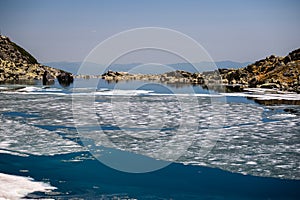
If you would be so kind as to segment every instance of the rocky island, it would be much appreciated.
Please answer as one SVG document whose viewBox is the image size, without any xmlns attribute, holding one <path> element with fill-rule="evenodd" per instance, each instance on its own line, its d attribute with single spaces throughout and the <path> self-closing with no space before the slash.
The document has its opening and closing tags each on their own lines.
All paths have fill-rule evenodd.
<svg viewBox="0 0 300 200">
<path fill-rule="evenodd" d="M 73 74 L 57 69 L 39 64 L 37 60 L 29 53 L 21 47 L 13 42 L 6 36 L 0 35 L 0 83 L 20 83 L 28 81 L 38 80 L 42 80 L 44 85 L 53 84 L 56 78 L 62 85 L 69 85 L 73 80 Z"/>
</svg>

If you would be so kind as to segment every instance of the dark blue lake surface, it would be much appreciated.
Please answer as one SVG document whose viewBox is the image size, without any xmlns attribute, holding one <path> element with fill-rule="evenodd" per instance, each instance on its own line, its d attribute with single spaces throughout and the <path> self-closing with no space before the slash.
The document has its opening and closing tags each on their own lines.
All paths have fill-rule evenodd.
<svg viewBox="0 0 300 200">
<path fill-rule="evenodd" d="M 300 181 L 258 177 L 227 172 L 217 169 L 195 166 L 187 166 L 180 164 L 172 164 L 165 168 L 154 172 L 138 174 L 126 173 L 114 170 L 102 164 L 96 160 L 85 160 L 81 162 L 61 162 L 64 160 L 71 160 L 83 153 L 72 153 L 72 154 L 49 157 L 45 156 L 37 156 L 23 157 L 1 154 L 0 170 L 5 173 L 33 177 L 37 180 L 44 181 L 46 180 L 58 188 L 58 194 L 47 195 L 39 193 L 31 194 L 27 197 L 34 198 L 48 197 L 62 199 L 76 198 L 91 199 L 109 199 L 114 197 L 144 199 L 298 199 L 300 194 Z M 19 172 L 20 169 L 30 169 L 25 173 Z"/>
</svg>

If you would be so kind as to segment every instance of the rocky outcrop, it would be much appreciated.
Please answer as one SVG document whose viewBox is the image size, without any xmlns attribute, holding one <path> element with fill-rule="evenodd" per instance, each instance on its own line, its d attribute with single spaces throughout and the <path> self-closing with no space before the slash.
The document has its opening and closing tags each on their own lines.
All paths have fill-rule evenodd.
<svg viewBox="0 0 300 200">
<path fill-rule="evenodd" d="M 39 64 L 35 58 L 25 50 L 10 40 L 8 37 L 0 35 L 0 83 L 9 82 L 21 82 L 25 80 L 42 80 L 45 85 L 54 83 L 54 78 L 62 74 L 67 74 L 72 77 L 72 74 L 63 71 L 58 69 L 53 68 Z"/>
<path fill-rule="evenodd" d="M 33 64 L 21 63 L 17 63 L 10 61 L 0 59 L 0 82 L 10 82 L 22 80 L 42 80 L 43 74 L 47 71 L 50 75 L 54 77 L 58 76 L 61 72 L 61 71 L 56 69 L 41 65 L 42 64 Z"/>
<path fill-rule="evenodd" d="M 126 72 L 117 72 L 109 71 L 100 76 L 104 79 L 108 81 L 137 80 L 157 81 L 169 84 L 177 83 L 190 84 L 197 84 L 201 85 L 205 88 L 210 88 L 217 85 L 224 85 L 229 91 L 239 91 L 245 88 L 251 87 L 258 88 L 276 88 L 280 90 L 300 93 L 300 49 L 293 51 L 284 57 L 280 57 L 272 55 L 264 59 L 251 64 L 244 68 L 236 69 L 219 69 L 214 71 L 199 73 L 192 73 L 179 70 L 156 75 L 148 74 L 150 75 L 140 74 L 130 74 Z"/>
<path fill-rule="evenodd" d="M 273 88 L 277 88 L 283 90 L 300 92 L 300 49 L 296 49 L 298 50 L 293 51 L 284 57 L 279 57 L 272 55 L 266 58 L 267 59 L 260 60 L 243 68 L 235 70 L 232 70 L 228 73 L 221 73 L 222 79 L 230 84 L 241 84 L 247 87 Z"/>
</svg>

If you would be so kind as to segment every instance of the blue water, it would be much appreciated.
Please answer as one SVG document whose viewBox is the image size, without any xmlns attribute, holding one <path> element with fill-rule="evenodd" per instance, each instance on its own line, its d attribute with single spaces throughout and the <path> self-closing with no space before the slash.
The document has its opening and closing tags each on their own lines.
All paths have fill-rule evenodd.
<svg viewBox="0 0 300 200">
<path fill-rule="evenodd" d="M 197 85 L 183 84 L 185 83 L 169 84 L 167 85 L 153 82 L 141 81 L 129 81 L 109 82 L 108 81 L 101 79 L 76 79 L 76 83 L 71 85 L 68 89 L 70 89 L 74 87 L 79 88 L 83 87 L 90 88 L 100 89 L 101 88 L 114 89 L 133 90 L 131 89 L 146 90 L 151 90 L 157 93 L 188 93 L 192 92 L 194 93 L 209 94 L 213 94 L 216 92 L 203 89 L 201 86 Z M 60 87 L 62 86 L 55 85 L 55 87 Z"/>
<path fill-rule="evenodd" d="M 300 195 L 299 154 L 299 116 L 285 112 L 284 108 L 288 107 L 297 111 L 300 107 L 286 106 L 268 107 L 260 105 L 251 100 L 244 97 L 229 96 L 219 101 L 226 103 L 227 109 L 228 123 L 219 128 L 229 130 L 206 157 L 202 158 L 198 156 L 199 147 L 195 145 L 187 149 L 187 154 L 178 159 L 176 163 L 163 160 L 157 160 L 147 155 L 138 154 L 141 149 L 137 150 L 131 147 L 132 143 L 128 141 L 128 149 L 122 150 L 102 146 L 102 161 L 110 162 L 118 159 L 118 164 L 131 169 L 141 164 L 151 167 L 165 165 L 166 167 L 147 173 L 127 173 L 113 169 L 102 163 L 85 149 L 79 149 L 84 144 L 96 145 L 91 141 L 78 137 L 76 128 L 70 120 L 72 116 L 70 109 L 72 101 L 70 95 L 74 84 L 66 88 L 52 84 L 51 88 L 60 89 L 51 92 L 36 90 L 43 94 L 28 93 L 0 93 L 2 105 L 0 112 L 0 150 L 8 151 L 0 154 L 0 173 L 30 177 L 37 181 L 48 183 L 58 188 L 49 193 L 37 192 L 29 194 L 24 198 L 31 199 L 51 198 L 56 199 L 238 199 L 299 199 Z M 186 94 L 192 91 L 197 94 L 218 94 L 214 91 L 208 91 L 198 86 L 176 85 L 164 85 L 139 81 L 131 82 L 108 83 L 104 80 L 88 79 L 76 79 L 78 85 L 84 88 L 101 89 L 140 90 L 151 91 L 156 94 Z M 89 131 L 93 132 L 101 129 L 115 140 L 116 144 L 128 140 L 122 134 L 115 138 L 120 128 L 107 119 L 101 117 L 103 124 L 98 127 L 89 127 Z M 142 96 L 133 97 L 133 102 L 148 102 L 149 107 L 156 106 L 155 102 L 172 102 L 166 96 Z M 111 99 L 106 95 L 95 97 L 95 102 L 101 111 L 99 115 L 106 114 L 104 109 Z M 167 126 L 160 131 L 168 133 L 167 138 L 172 136 L 172 131 L 176 130 L 176 126 Z M 200 104 L 205 106 L 209 100 L 205 97 L 199 97 Z M 74 147 L 64 146 L 64 141 L 70 141 L 79 146 Z M 138 128 L 122 127 L 131 132 L 143 130 L 145 128 Z M 7 146 L 1 146 L 1 142 L 8 142 L 16 140 Z M 175 110 L 167 110 L 171 114 L 176 114 Z M 210 114 L 203 118 L 208 119 Z M 64 153 L 59 148 L 65 149 Z M 143 114 L 143 110 L 137 114 Z M 23 142 L 28 145 L 22 146 Z M 147 128 L 150 132 L 154 130 Z"/>
<path fill-rule="evenodd" d="M 109 199 L 115 197 L 125 198 L 126 197 L 140 199 L 298 199 L 300 194 L 299 188 L 300 181 L 286 180 L 248 176 L 227 172 L 217 169 L 203 167 L 187 166 L 180 164 L 172 164 L 165 168 L 154 172 L 139 174 L 126 173 L 114 170 L 106 166 L 95 160 L 87 160 L 80 162 L 62 162 L 62 160 L 70 160 L 77 156 L 81 156 L 82 153 L 73 153 L 66 155 L 62 155 L 50 157 L 44 156 L 32 156 L 24 158 L 16 156 L 1 154 L 0 170 L 5 173 L 33 177 L 37 180 L 45 181 L 49 180 L 51 184 L 57 187 L 59 194 L 49 195 L 38 193 L 28 195 L 28 198 L 35 198 L 48 197 L 62 199 L 78 198 L 89 199 Z M 19 169 L 31 169 L 26 173 L 19 172 Z"/>
</svg>

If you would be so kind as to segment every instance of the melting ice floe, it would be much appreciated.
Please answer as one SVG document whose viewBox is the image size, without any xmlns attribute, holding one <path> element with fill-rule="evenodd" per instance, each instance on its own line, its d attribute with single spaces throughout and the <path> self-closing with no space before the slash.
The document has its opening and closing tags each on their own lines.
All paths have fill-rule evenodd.
<svg viewBox="0 0 300 200">
<path fill-rule="evenodd" d="M 230 171 L 261 176 L 267 176 L 294 179 L 300 179 L 299 165 L 300 139 L 300 120 L 299 116 L 300 108 L 296 106 L 292 107 L 295 113 L 283 112 L 285 106 L 270 107 L 253 104 L 224 102 L 221 106 L 225 110 L 224 114 L 211 106 L 211 94 L 204 94 L 194 98 L 199 101 L 196 108 L 191 104 L 187 104 L 188 123 L 198 122 L 200 131 L 187 133 L 179 132 L 181 138 L 180 142 L 176 142 L 176 127 L 182 120 L 181 108 L 177 97 L 159 94 L 149 95 L 130 95 L 132 91 L 114 91 L 125 96 L 115 95 L 110 91 L 96 91 L 100 94 L 96 95 L 94 104 L 97 115 L 95 117 L 103 127 L 109 127 L 105 131 L 106 135 L 116 148 L 156 158 L 168 158 L 171 152 L 167 151 L 162 155 L 152 149 L 158 149 L 164 144 L 170 143 L 180 150 L 185 141 L 194 141 L 177 161 L 183 163 L 216 167 Z M 72 108 L 72 95 L 59 96 L 46 93 L 38 96 L 33 94 L 23 95 L 24 93 L 17 93 L 0 95 L 0 131 L 1 151 L 16 154 L 52 155 L 80 151 L 84 148 L 69 138 L 76 137 L 76 131 L 68 127 L 74 127 Z M 211 135 L 217 135 L 218 141 L 213 149 L 204 158 L 202 153 L 203 147 L 210 147 L 211 143 L 200 139 Z M 225 118 L 224 126 L 218 126 L 211 123 L 216 120 Z M 77 113 L 84 119 L 90 117 L 83 112 Z M 96 137 L 98 129 L 90 130 L 90 134 Z M 183 101 L 191 100 L 190 96 L 181 95 Z M 251 95 L 249 94 L 235 93 L 231 95 Z M 210 125 L 214 125 L 213 129 L 206 128 Z M 109 92 L 113 95 L 100 95 Z M 26 114 L 14 115 L 19 112 Z M 154 94 L 146 91 L 145 94 Z M 118 126 L 122 129 L 113 129 Z M 161 131 L 160 127 L 166 128 Z"/>
<path fill-rule="evenodd" d="M 57 134 L 47 130 L 31 126 L 27 124 L 12 120 L 3 118 L 0 118 L 0 153 L 9 153 L 15 155 L 21 156 L 34 155 L 51 155 L 71 153 L 74 152 L 83 151 L 83 147 L 74 142 L 70 140 L 64 139 Z"/>
<path fill-rule="evenodd" d="M 49 185 L 49 184 L 41 182 L 37 182 L 35 181 L 31 178 L 19 176 L 4 174 L 5 173 L 0 173 L 0 200 L 17 200 L 22 198 L 31 193 L 36 192 L 49 192 L 55 189 L 57 188 Z"/>
<path fill-rule="evenodd" d="M 286 100 L 295 100 L 300 101 L 300 94 L 299 94 L 292 92 L 286 92 L 280 91 L 273 89 L 255 88 L 245 88 L 247 89 L 243 89 L 247 92 L 235 93 L 221 93 L 222 95 L 227 96 L 234 96 L 247 97 L 254 98 L 260 100 L 279 100 L 277 99 Z"/>
</svg>

